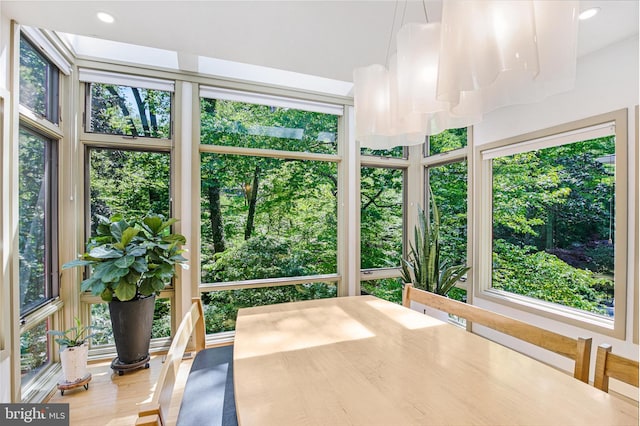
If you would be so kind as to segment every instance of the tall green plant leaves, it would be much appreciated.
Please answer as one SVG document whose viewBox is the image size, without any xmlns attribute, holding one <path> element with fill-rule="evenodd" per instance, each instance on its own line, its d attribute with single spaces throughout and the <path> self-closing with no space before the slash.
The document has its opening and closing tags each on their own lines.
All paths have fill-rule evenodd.
<svg viewBox="0 0 640 426">
<path fill-rule="evenodd" d="M 469 269 L 466 265 L 447 266 L 440 256 L 440 215 L 433 192 L 429 187 L 430 205 L 430 213 L 428 214 L 418 205 L 418 223 L 414 230 L 414 243 L 410 243 L 407 259 L 401 259 L 401 276 L 404 282 L 412 283 L 418 288 L 444 296 Z"/>
</svg>

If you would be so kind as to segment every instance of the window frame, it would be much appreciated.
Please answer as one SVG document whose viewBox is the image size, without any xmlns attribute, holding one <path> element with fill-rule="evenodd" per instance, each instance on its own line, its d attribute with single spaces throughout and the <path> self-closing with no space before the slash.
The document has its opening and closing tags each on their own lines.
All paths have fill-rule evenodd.
<svg viewBox="0 0 640 426">
<path fill-rule="evenodd" d="M 83 232 L 79 232 L 79 249 L 83 251 L 91 232 L 90 183 L 90 149 L 102 149 L 164 153 L 170 156 L 169 206 L 171 218 L 174 214 L 175 206 L 174 200 L 178 176 L 176 168 L 176 156 L 175 137 L 176 91 L 170 91 L 171 101 L 171 133 L 169 139 L 155 138 L 140 136 L 135 138 L 125 135 L 84 132 L 88 118 L 87 106 L 90 99 L 89 82 L 79 80 L 78 109 L 82 111 L 82 119 L 78 124 L 78 137 L 83 160 L 79 168 L 83 183 L 80 191 L 83 195 L 82 212 L 80 216 L 83 220 Z M 80 292 L 78 307 L 81 320 L 86 324 L 91 324 L 91 304 L 105 303 L 99 296 L 94 296 L 89 292 Z M 175 331 L 177 314 L 175 282 L 163 289 L 158 298 L 165 298 L 170 300 L 171 330 L 171 337 Z M 103 358 L 115 356 L 115 344 L 106 344 L 94 348 L 90 347 L 88 354 L 92 357 Z M 152 338 L 150 346 L 150 353 L 166 350 L 170 345 L 172 337 Z M 104 75 L 114 78 L 119 75 L 125 80 L 130 77 L 134 81 L 144 81 L 145 77 L 131 74 L 107 71 L 101 72 L 96 72 L 96 76 Z M 170 78 L 157 79 L 152 77 L 148 81 L 160 81 L 174 83 Z M 86 270 L 82 270 L 81 277 L 86 276 Z"/>
<path fill-rule="evenodd" d="M 90 87 L 91 83 L 106 84 L 115 84 L 129 87 L 148 88 L 154 89 L 156 81 L 165 81 L 168 88 L 173 80 L 166 78 L 160 79 L 152 77 L 147 78 L 133 74 L 110 72 L 94 72 L 97 77 L 89 81 L 79 80 L 80 103 L 79 108 L 82 112 L 82 117 L 79 124 L 79 138 L 83 145 L 93 145 L 105 148 L 113 146 L 123 149 L 156 150 L 173 151 L 175 147 L 176 99 L 176 90 L 164 90 L 170 93 L 170 138 L 158 138 L 142 136 L 134 136 L 93 132 L 87 131 L 90 120 L 90 110 L 91 94 Z M 127 86 L 128 82 L 132 84 L 135 82 L 140 82 L 139 86 Z M 144 80 L 149 80 L 150 84 L 144 84 Z M 102 81 L 98 81 L 101 75 L 103 77 Z M 119 75 L 122 81 L 116 80 Z"/>
<path fill-rule="evenodd" d="M 43 51 L 34 40 L 33 35 L 29 35 L 26 31 L 21 31 L 20 36 L 19 45 L 23 41 L 40 56 L 41 59 L 47 63 L 46 87 L 45 100 L 45 114 L 41 115 L 22 103 L 18 100 L 19 105 L 30 112 L 34 116 L 45 120 L 59 127 L 60 121 L 60 113 L 59 109 L 60 101 L 60 76 L 61 72 L 54 62 Z M 19 52 L 17 57 L 20 57 Z"/>
<path fill-rule="evenodd" d="M 467 196 L 466 200 L 467 218 L 467 225 L 466 262 L 467 266 L 472 266 L 472 254 L 470 241 L 472 233 L 471 222 L 471 197 L 470 192 L 472 180 L 471 179 L 472 174 L 471 163 L 469 157 L 470 148 L 469 147 L 472 133 L 471 128 L 467 128 L 467 146 L 454 150 L 444 152 L 425 157 L 421 161 L 423 168 L 424 191 L 423 192 L 423 206 L 430 206 L 428 190 L 429 186 L 429 170 L 434 167 L 445 166 L 449 164 L 466 162 L 467 166 Z M 469 271 L 465 280 L 458 280 L 455 286 L 467 291 L 467 300 L 469 304 L 472 298 L 471 283 L 473 274 Z M 427 145 L 424 149 L 428 149 Z"/>
<path fill-rule="evenodd" d="M 473 293 L 476 297 L 543 317 L 624 340 L 626 333 L 627 297 L 628 233 L 628 175 L 627 154 L 628 150 L 627 129 L 627 110 L 623 109 L 559 125 L 490 143 L 474 147 L 474 178 L 477 183 L 474 217 L 478 226 L 473 229 L 473 240 L 475 257 L 473 261 Z M 491 160 L 483 160 L 482 153 L 489 150 L 572 131 L 577 129 L 600 125 L 608 122 L 615 122 L 616 156 L 624 160 L 616 162 L 615 176 L 616 180 L 615 236 L 614 293 L 616 302 L 613 321 L 598 315 L 559 305 L 491 288 L 492 278 L 492 184 L 493 178 Z"/>
<path fill-rule="evenodd" d="M 45 257 L 44 261 L 45 293 L 43 301 L 20 313 L 20 320 L 57 298 L 60 293 L 59 265 L 58 238 L 59 229 L 58 222 L 58 146 L 59 140 L 54 139 L 32 128 L 28 124 L 21 121 L 19 127 L 20 131 L 25 131 L 35 136 L 42 138 L 45 142 L 44 151 L 45 168 L 44 170 L 46 183 L 44 209 L 45 225 L 44 233 Z"/>
<path fill-rule="evenodd" d="M 343 137 L 345 121 L 344 107 L 321 101 L 311 100 L 307 101 L 285 96 L 241 90 L 228 90 L 222 87 L 207 85 L 201 85 L 192 103 L 194 120 L 199 124 L 194 129 L 194 137 L 198 137 L 197 152 L 197 162 L 194 161 L 194 186 L 198 192 L 194 209 L 194 221 L 198 244 L 191 262 L 197 279 L 197 291 L 199 295 L 214 291 L 268 287 L 285 286 L 308 283 L 335 283 L 338 297 L 343 290 L 344 282 L 340 270 L 341 245 L 339 239 L 341 223 L 339 203 L 342 198 L 343 182 L 344 177 L 340 171 L 343 161 L 342 146 L 345 142 Z M 290 160 L 330 162 L 337 165 L 338 193 L 336 199 L 338 225 L 336 231 L 338 242 L 336 249 L 337 269 L 335 273 L 314 275 L 257 279 L 238 281 L 202 283 L 200 247 L 202 243 L 200 206 L 201 170 L 201 154 L 234 155 Z M 287 106 L 304 111 L 317 112 L 336 115 L 338 120 L 337 137 L 337 152 L 333 154 L 227 146 L 202 144 L 200 140 L 201 136 L 201 98 L 213 99 L 218 92 L 228 95 L 226 100 L 264 105 L 274 99 L 282 108 Z M 235 332 L 223 332 L 207 335 L 207 342 L 220 343 L 231 337 Z"/>
<path fill-rule="evenodd" d="M 409 177 L 412 159 L 417 158 L 409 152 L 412 151 L 406 147 L 403 149 L 404 157 L 398 157 L 380 156 L 365 154 L 360 150 L 359 154 L 360 158 L 360 166 L 358 172 L 360 173 L 363 168 L 375 168 L 400 170 L 403 175 L 403 180 L 402 195 L 403 199 L 402 236 L 402 258 L 406 258 L 409 237 L 407 232 L 409 220 L 408 210 L 410 189 L 409 188 L 410 181 Z M 396 267 L 372 268 L 361 268 L 361 252 L 358 261 L 359 278 L 360 282 L 367 281 L 378 281 L 384 279 L 388 279 L 401 278 L 401 264 Z M 359 204 L 360 205 L 362 182 L 358 189 Z M 360 228 L 357 233 L 361 236 L 362 221 L 360 217 Z M 358 214 L 361 215 L 361 209 Z"/>
<path fill-rule="evenodd" d="M 19 310 L 15 311 L 11 320 L 13 324 L 10 333 L 12 337 L 12 352 L 19 353 L 20 340 L 23 333 L 37 326 L 43 321 L 49 321 L 49 325 L 56 328 L 63 327 L 61 314 L 64 304 L 61 298 L 61 283 L 59 269 L 60 244 L 59 235 L 61 223 L 59 213 L 59 198 L 61 191 L 61 173 L 59 169 L 64 142 L 67 138 L 64 118 L 61 113 L 63 105 L 67 105 L 68 100 L 61 91 L 67 85 L 69 69 L 63 65 L 62 54 L 50 43 L 39 30 L 14 23 L 12 27 L 12 67 L 15 71 L 15 77 L 12 82 L 13 96 L 11 100 L 11 112 L 16 119 L 11 125 L 11 147 L 7 156 L 10 160 L 8 171 L 10 185 L 15 188 L 9 196 L 10 208 L 14 215 L 9 227 L 18 227 L 19 147 L 20 130 L 24 129 L 46 140 L 45 153 L 47 164 L 44 172 L 48 174 L 46 207 L 50 214 L 45 215 L 48 226 L 45 238 L 48 265 L 49 297 L 43 302 L 21 314 Z M 47 89 L 49 95 L 53 92 L 56 96 L 48 96 L 48 109 L 55 114 L 48 117 L 39 115 L 24 105 L 20 104 L 20 42 L 24 37 L 50 66 L 49 75 L 55 67 L 56 78 L 47 80 L 54 87 Z M 38 401 L 44 399 L 43 388 L 53 381 L 60 367 L 55 362 L 58 358 L 57 352 L 53 350 L 52 339 L 47 339 L 49 358 L 43 368 L 26 382 L 22 382 L 20 372 L 21 357 L 13 355 L 12 359 L 14 378 L 12 382 L 12 398 L 23 402 Z M 13 285 L 10 291 L 12 303 L 19 307 L 19 276 L 18 243 L 16 238 L 13 248 L 16 255 L 11 258 Z"/>
</svg>

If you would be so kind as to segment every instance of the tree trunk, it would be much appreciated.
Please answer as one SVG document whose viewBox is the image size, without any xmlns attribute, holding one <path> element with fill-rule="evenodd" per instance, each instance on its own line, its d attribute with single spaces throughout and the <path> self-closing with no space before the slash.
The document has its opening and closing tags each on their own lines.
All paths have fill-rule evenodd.
<svg viewBox="0 0 640 426">
<path fill-rule="evenodd" d="M 130 127 L 131 134 L 134 138 L 138 136 L 137 130 L 134 123 L 129 111 L 124 100 L 118 93 L 116 89 L 111 86 L 107 86 L 107 90 L 114 96 L 118 99 L 118 104 L 122 111 L 124 116 L 128 119 Z"/>
<path fill-rule="evenodd" d="M 549 250 L 555 248 L 554 239 L 554 235 L 555 213 L 553 206 L 547 212 L 547 220 L 545 225 L 546 249 Z"/>
<path fill-rule="evenodd" d="M 224 231 L 222 219 L 222 215 L 220 203 L 220 185 L 218 181 L 212 181 L 208 188 L 209 208 L 212 233 L 212 237 L 214 249 L 214 253 L 220 253 L 226 250 L 224 235 Z"/>
<path fill-rule="evenodd" d="M 151 134 L 146 114 L 145 107 L 144 103 L 140 96 L 139 89 L 133 87 L 132 90 L 138 109 L 141 122 L 145 136 L 151 137 Z"/>
<path fill-rule="evenodd" d="M 247 220 L 245 230 L 245 240 L 248 240 L 251 236 L 253 232 L 257 198 L 259 179 L 260 168 L 257 165 L 254 171 L 253 183 L 251 187 L 247 192 L 247 195 L 249 210 L 248 209 Z"/>
</svg>

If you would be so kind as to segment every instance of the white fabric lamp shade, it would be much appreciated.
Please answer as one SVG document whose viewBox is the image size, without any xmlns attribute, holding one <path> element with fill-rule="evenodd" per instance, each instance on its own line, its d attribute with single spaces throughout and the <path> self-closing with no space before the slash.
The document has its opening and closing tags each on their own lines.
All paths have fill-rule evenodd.
<svg viewBox="0 0 640 426">
<path fill-rule="evenodd" d="M 576 59 L 578 1 L 547 1 L 507 0 L 489 1 L 447 0 L 443 5 L 443 26 L 441 48 L 442 55 L 439 64 L 439 75 L 437 99 L 450 102 L 452 112 L 461 115 L 480 115 L 507 105 L 535 102 L 555 93 L 572 88 L 575 73 Z"/>
<path fill-rule="evenodd" d="M 552 1 L 540 0 L 445 0 L 443 4 L 442 23 L 408 24 L 402 27 L 397 35 L 397 54 L 390 59 L 388 71 L 383 65 L 373 65 L 354 70 L 354 90 L 356 117 L 356 138 L 364 148 L 385 149 L 400 145 L 422 144 L 425 135 L 437 134 L 447 129 L 465 127 L 479 123 L 485 113 L 509 105 L 537 102 L 551 95 L 570 90 L 575 82 L 579 1 L 575 0 Z"/>
</svg>

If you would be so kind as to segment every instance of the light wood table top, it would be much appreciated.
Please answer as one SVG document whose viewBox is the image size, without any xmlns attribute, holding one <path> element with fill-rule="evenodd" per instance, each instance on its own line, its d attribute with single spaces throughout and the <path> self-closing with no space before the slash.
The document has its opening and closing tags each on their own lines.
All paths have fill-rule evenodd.
<svg viewBox="0 0 640 426">
<path fill-rule="evenodd" d="M 241 309 L 238 314 L 234 348 L 234 377 L 237 414 L 242 426 L 296 425 L 564 425 L 638 425 L 638 408 L 575 379 L 571 376 L 521 354 L 450 324 L 371 296 L 359 296 L 281 304 Z"/>
</svg>

